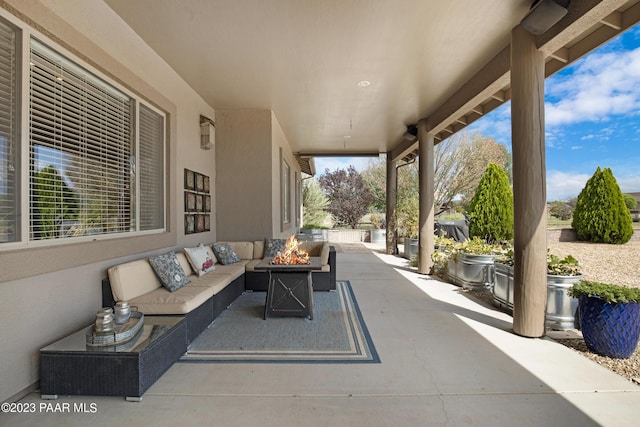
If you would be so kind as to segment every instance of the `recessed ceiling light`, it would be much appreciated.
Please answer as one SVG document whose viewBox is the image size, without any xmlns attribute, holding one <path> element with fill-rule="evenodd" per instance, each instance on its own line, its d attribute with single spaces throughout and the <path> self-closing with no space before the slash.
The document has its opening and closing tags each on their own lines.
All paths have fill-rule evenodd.
<svg viewBox="0 0 640 427">
<path fill-rule="evenodd" d="M 371 82 L 366 80 L 361 80 L 363 81 L 359 81 L 357 84 L 358 87 L 366 87 L 370 86 Z"/>
</svg>

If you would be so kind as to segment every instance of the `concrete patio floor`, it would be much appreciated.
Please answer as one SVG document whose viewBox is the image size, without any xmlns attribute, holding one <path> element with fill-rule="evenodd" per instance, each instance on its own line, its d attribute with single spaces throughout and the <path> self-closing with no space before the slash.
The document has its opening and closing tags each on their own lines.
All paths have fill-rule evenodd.
<svg viewBox="0 0 640 427">
<path fill-rule="evenodd" d="M 211 425 L 216 426 L 518 426 L 637 426 L 640 403 L 640 387 L 613 373 L 550 339 L 527 339 L 511 333 L 511 317 L 463 293 L 455 286 L 409 271 L 403 258 L 374 253 L 338 253 L 338 279 L 349 279 L 381 360 L 381 364 L 174 364 L 145 395 L 142 402 L 128 402 L 119 397 L 62 396 L 56 401 L 42 401 L 38 392 L 29 395 L 20 402 L 34 402 L 37 406 L 36 414 L 0 414 L 0 426 L 112 426 L 116 425 L 141 426 Z M 41 404 L 84 403 L 88 410 L 95 407 L 95 413 L 49 413 L 39 410 Z"/>
</svg>

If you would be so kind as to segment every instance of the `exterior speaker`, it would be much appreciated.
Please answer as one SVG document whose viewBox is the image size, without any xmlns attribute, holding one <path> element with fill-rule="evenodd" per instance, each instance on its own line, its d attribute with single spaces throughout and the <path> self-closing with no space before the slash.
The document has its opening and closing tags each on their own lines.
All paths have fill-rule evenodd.
<svg viewBox="0 0 640 427">
<path fill-rule="evenodd" d="M 567 14 L 568 10 L 569 0 L 536 0 L 532 5 L 530 11 L 520 23 L 525 30 L 535 35 L 540 35 L 548 30 Z"/>
</svg>

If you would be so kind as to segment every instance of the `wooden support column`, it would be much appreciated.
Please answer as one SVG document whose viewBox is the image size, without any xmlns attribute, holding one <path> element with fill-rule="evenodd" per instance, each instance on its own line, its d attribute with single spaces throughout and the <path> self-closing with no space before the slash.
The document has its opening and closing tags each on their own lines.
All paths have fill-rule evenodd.
<svg viewBox="0 0 640 427">
<path fill-rule="evenodd" d="M 422 119 L 418 124 L 419 154 L 419 239 L 418 272 L 421 274 L 429 274 L 432 266 L 432 256 L 434 249 L 434 182 L 435 178 L 434 169 L 434 135 L 430 134 L 427 122 Z"/>
<path fill-rule="evenodd" d="M 547 248 L 546 225 L 546 194 L 544 100 L 544 55 L 537 49 L 535 37 L 519 26 L 512 31 L 511 54 L 512 130 L 513 179 L 514 199 L 514 295 L 513 328 L 514 333 L 527 337 L 542 337 L 545 333 L 545 318 L 547 294 L 546 277 L 546 260 Z"/>
<path fill-rule="evenodd" d="M 397 180 L 398 182 L 396 163 L 392 158 L 391 152 L 387 153 L 386 174 L 386 254 L 397 254 L 397 215 L 396 211 L 397 201 Z"/>
</svg>

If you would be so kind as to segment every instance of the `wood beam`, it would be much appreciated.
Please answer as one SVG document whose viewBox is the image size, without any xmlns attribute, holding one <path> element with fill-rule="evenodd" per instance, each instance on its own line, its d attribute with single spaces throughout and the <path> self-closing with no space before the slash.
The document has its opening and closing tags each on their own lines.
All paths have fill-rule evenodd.
<svg viewBox="0 0 640 427">
<path fill-rule="evenodd" d="M 621 30 L 623 26 L 622 19 L 622 13 L 618 11 L 615 11 L 609 15 L 601 20 L 601 22 L 605 25 L 606 25 L 615 30 Z"/>
</svg>

